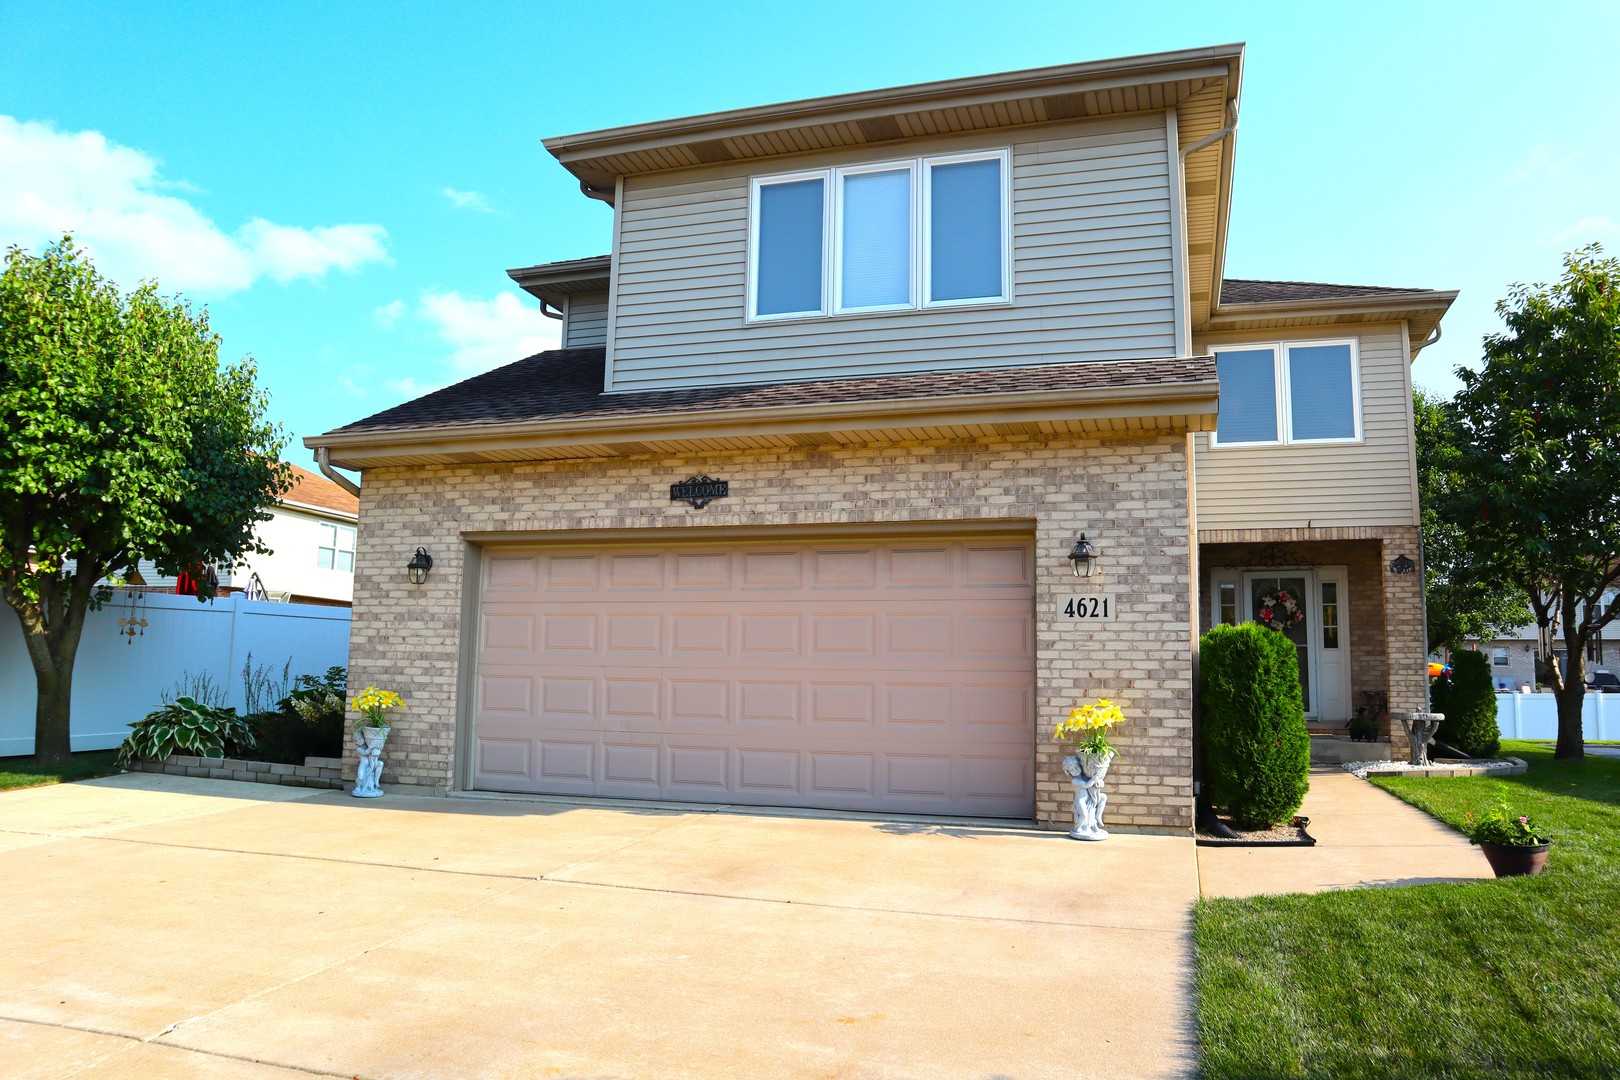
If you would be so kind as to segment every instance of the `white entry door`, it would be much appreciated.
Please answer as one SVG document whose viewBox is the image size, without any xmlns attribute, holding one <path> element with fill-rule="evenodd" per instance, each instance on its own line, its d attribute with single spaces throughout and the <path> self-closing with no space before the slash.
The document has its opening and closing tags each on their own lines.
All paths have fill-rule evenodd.
<svg viewBox="0 0 1620 1080">
<path fill-rule="evenodd" d="M 1351 716 L 1349 638 L 1347 622 L 1347 568 L 1340 566 L 1251 570 L 1215 567 L 1211 571 L 1212 624 L 1258 621 L 1265 604 L 1287 594 L 1299 607 L 1302 619 L 1280 629 L 1298 649 L 1302 691 L 1307 716 L 1325 721 L 1346 721 Z"/>
</svg>

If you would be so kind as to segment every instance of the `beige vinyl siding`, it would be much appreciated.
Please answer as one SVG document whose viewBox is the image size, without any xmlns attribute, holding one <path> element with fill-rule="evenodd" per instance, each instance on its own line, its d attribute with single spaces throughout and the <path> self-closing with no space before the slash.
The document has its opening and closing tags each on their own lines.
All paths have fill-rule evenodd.
<svg viewBox="0 0 1620 1080">
<path fill-rule="evenodd" d="M 1054 125 L 1018 134 L 1012 145 L 1013 303 L 748 324 L 746 318 L 749 168 L 736 165 L 625 180 L 620 202 L 609 389 L 630 390 L 1023 365 L 1084 359 L 1142 359 L 1176 355 L 1169 161 L 1165 116 L 1155 115 Z M 1010 145 L 982 134 L 804 156 L 754 169 L 761 174 Z"/>
<path fill-rule="evenodd" d="M 1347 444 L 1211 448 L 1208 433 L 1195 435 L 1196 511 L 1199 530 L 1365 526 L 1415 526 L 1417 517 L 1409 374 L 1402 323 L 1363 326 L 1278 329 L 1195 336 L 1195 349 L 1201 353 L 1249 343 L 1352 338 L 1358 340 L 1363 434 L 1361 443 Z"/>
<path fill-rule="evenodd" d="M 562 345 L 566 348 L 605 346 L 607 337 L 608 297 L 606 293 L 573 295 L 568 298 L 562 334 Z"/>
</svg>

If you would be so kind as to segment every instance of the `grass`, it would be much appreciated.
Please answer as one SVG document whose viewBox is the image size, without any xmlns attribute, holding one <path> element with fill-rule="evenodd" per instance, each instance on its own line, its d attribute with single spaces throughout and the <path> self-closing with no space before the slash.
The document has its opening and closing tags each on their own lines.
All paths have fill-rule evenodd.
<svg viewBox="0 0 1620 1080">
<path fill-rule="evenodd" d="M 28 757 L 0 758 L 0 791 L 10 790 L 86 779 L 118 773 L 115 762 L 117 749 L 76 752 L 67 763 L 51 767 L 35 766 Z"/>
<path fill-rule="evenodd" d="M 1550 746 L 1507 741 L 1502 750 L 1529 761 L 1526 775 L 1503 778 L 1378 778 L 1378 785 L 1454 827 L 1505 797 L 1517 811 L 1529 814 L 1556 838 L 1542 877 L 1243 899 L 1204 899 L 1197 904 L 1194 925 L 1203 1073 L 1209 1078 L 1358 1077 L 1617 1077 L 1620 1069 L 1620 760 L 1591 756 L 1579 764 L 1553 763 Z"/>
</svg>

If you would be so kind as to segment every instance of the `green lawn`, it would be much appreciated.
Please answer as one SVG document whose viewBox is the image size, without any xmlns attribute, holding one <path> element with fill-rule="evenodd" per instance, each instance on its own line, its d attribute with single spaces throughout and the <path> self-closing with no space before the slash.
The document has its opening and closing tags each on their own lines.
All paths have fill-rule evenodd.
<svg viewBox="0 0 1620 1080">
<path fill-rule="evenodd" d="M 44 768 L 33 765 L 27 757 L 0 758 L 0 791 L 72 781 L 113 774 L 119 771 L 115 763 L 117 750 L 99 750 L 75 753 L 68 763 L 54 767 Z"/>
<path fill-rule="evenodd" d="M 1490 809 L 1503 794 L 1516 809 L 1533 815 L 1556 839 L 1542 877 L 1267 898 L 1200 900 L 1195 911 L 1195 943 L 1204 1075 L 1214 1078 L 1349 1077 L 1620 1077 L 1620 760 L 1590 756 L 1579 765 L 1554 764 L 1549 746 L 1507 741 L 1502 751 L 1528 760 L 1531 770 L 1518 777 L 1450 779 L 1380 778 L 1379 785 L 1448 823 L 1459 824 L 1465 812 Z"/>
</svg>

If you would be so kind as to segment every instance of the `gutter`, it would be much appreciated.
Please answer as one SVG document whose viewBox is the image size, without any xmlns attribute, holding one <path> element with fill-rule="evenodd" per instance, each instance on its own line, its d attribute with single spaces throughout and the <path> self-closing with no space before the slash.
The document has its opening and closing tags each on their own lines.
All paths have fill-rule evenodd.
<svg viewBox="0 0 1620 1080">
<path fill-rule="evenodd" d="M 358 498 L 361 493 L 360 486 L 346 476 L 336 471 L 330 463 L 329 448 L 325 445 L 314 445 L 314 458 L 320 472 L 328 479 Z M 312 445 L 306 439 L 306 446 Z"/>
</svg>

